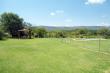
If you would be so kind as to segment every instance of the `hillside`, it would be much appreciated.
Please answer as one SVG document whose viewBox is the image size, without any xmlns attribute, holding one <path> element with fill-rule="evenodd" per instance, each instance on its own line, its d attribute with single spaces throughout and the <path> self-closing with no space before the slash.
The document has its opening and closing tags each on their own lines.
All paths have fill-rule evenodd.
<svg viewBox="0 0 110 73">
<path fill-rule="evenodd" d="M 32 28 L 43 28 L 50 31 L 55 30 L 72 30 L 81 28 L 85 28 L 91 30 L 95 30 L 99 29 L 103 27 L 106 27 L 104 26 L 78 26 L 70 27 L 58 26 L 35 26 Z M 108 28 L 110 28 L 109 25 Z"/>
</svg>

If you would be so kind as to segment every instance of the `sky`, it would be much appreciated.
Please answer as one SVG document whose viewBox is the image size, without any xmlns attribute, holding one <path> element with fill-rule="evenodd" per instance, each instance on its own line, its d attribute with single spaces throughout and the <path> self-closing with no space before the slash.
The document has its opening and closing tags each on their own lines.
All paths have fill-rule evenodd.
<svg viewBox="0 0 110 73">
<path fill-rule="evenodd" d="M 110 0 L 0 0 L 0 15 L 5 12 L 12 12 L 17 14 L 22 18 L 23 18 L 25 22 L 29 22 L 30 23 L 34 26 L 110 26 Z"/>
</svg>

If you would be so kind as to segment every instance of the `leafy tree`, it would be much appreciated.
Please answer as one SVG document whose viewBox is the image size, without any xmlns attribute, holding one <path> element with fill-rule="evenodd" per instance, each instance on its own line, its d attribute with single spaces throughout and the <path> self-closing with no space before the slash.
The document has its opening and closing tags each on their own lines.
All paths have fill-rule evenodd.
<svg viewBox="0 0 110 73">
<path fill-rule="evenodd" d="M 100 28 L 97 33 L 99 36 L 106 38 L 110 38 L 110 29 L 105 27 L 101 28 Z"/>
<path fill-rule="evenodd" d="M 3 40 L 4 38 L 4 31 L 3 33 L 1 22 L 0 25 L 0 40 Z"/>
<path fill-rule="evenodd" d="M 27 22 L 22 23 L 24 24 L 24 28 L 29 29 L 33 28 L 32 27 L 32 24 Z"/>
<path fill-rule="evenodd" d="M 35 36 L 41 38 L 42 38 L 46 37 L 47 32 L 46 29 L 42 28 L 38 28 Z"/>
<path fill-rule="evenodd" d="M 97 33 L 97 34 L 102 36 L 106 34 L 107 31 L 109 31 L 109 29 L 104 27 L 102 28 L 100 28 Z"/>
<path fill-rule="evenodd" d="M 66 36 L 66 34 L 65 33 L 61 31 L 62 32 L 57 32 L 56 37 L 59 38 L 65 38 Z"/>
<path fill-rule="evenodd" d="M 1 30 L 0 32 L 0 40 L 3 40 L 4 36 L 4 34 Z"/>
<path fill-rule="evenodd" d="M 48 31 L 46 36 L 49 38 L 55 38 L 56 36 L 56 31 L 49 31 L 49 33 Z"/>
<path fill-rule="evenodd" d="M 88 30 L 84 28 L 79 28 L 81 29 L 76 29 L 74 30 L 76 38 L 77 37 L 78 37 L 82 38 L 88 34 L 90 32 Z"/>
<path fill-rule="evenodd" d="M 32 37 L 33 33 L 32 28 L 32 24 L 27 22 L 22 23 L 24 24 L 24 28 L 29 30 L 28 35 L 30 40 Z"/>
<path fill-rule="evenodd" d="M 10 13 L 3 13 L 0 18 L 0 22 L 6 32 L 9 32 L 12 36 L 13 37 L 18 37 L 18 34 L 17 33 L 19 32 L 17 31 L 24 28 L 23 21 L 24 20 L 17 15 L 18 14 Z"/>
<path fill-rule="evenodd" d="M 6 39 L 8 36 L 7 32 L 6 34 L 1 28 L 0 31 L 0 40 Z"/>
</svg>

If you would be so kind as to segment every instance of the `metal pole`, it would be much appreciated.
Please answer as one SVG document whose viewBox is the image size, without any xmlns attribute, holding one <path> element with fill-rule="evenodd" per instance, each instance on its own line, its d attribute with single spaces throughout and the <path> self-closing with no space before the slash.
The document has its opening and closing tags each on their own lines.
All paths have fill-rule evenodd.
<svg viewBox="0 0 110 73">
<path fill-rule="evenodd" d="M 101 35 L 99 33 L 98 37 L 99 35 L 98 39 L 99 37 L 99 54 L 100 56 L 101 46 Z M 99 25 L 99 29 L 100 31 L 100 27 Z"/>
<path fill-rule="evenodd" d="M 100 54 L 101 46 L 101 39 L 99 35 L 99 52 Z"/>
<path fill-rule="evenodd" d="M 98 30 L 100 30 L 100 25 L 98 29 L 97 27 L 97 31 L 98 43 L 98 51 L 100 55 L 101 45 L 101 41 L 100 34 L 98 34 Z"/>
</svg>

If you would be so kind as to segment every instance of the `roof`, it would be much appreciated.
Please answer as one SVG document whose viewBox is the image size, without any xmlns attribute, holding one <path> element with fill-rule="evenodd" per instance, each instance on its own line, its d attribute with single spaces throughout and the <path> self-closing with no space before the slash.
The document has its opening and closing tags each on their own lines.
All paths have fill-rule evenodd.
<svg viewBox="0 0 110 73">
<path fill-rule="evenodd" d="M 20 31 L 28 31 L 30 30 L 23 28 L 25 29 L 17 30 Z"/>
</svg>

